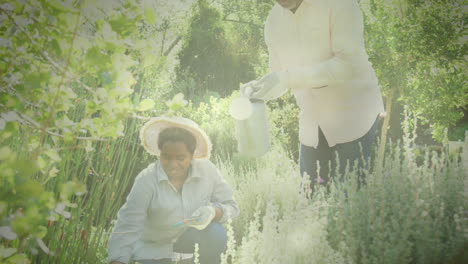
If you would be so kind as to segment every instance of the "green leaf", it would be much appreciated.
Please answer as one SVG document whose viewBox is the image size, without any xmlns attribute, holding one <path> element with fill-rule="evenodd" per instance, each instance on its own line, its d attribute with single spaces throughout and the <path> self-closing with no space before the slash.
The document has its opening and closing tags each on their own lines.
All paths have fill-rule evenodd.
<svg viewBox="0 0 468 264">
<path fill-rule="evenodd" d="M 40 226 L 38 227 L 37 227 L 33 234 L 36 238 L 40 238 L 42 239 L 47 233 L 47 228 L 44 226 Z"/>
<path fill-rule="evenodd" d="M 49 73 L 39 72 L 33 72 L 25 76 L 24 80 L 25 88 L 33 90 L 41 87 L 50 80 L 50 75 Z"/>
<path fill-rule="evenodd" d="M 108 42 L 118 40 L 118 38 L 117 34 L 110 24 L 106 22 L 102 22 L 100 29 L 101 30 L 103 39 Z"/>
<path fill-rule="evenodd" d="M 155 13 L 153 9 L 147 6 L 144 9 L 144 15 L 145 21 L 149 24 L 154 24 L 156 21 L 156 17 Z"/>
<path fill-rule="evenodd" d="M 110 58 L 101 51 L 99 47 L 95 46 L 94 46 L 87 50 L 86 55 L 86 59 L 90 65 L 103 66 L 108 65 L 106 64 L 110 63 Z"/>
<path fill-rule="evenodd" d="M 63 2 L 56 0 L 51 0 L 47 1 L 43 1 L 51 7 L 53 7 L 55 10 L 67 13 L 73 11 L 70 8 L 70 7 L 65 6 Z"/>
<path fill-rule="evenodd" d="M 54 168 L 50 169 L 50 171 L 49 171 L 47 179 L 43 182 L 46 183 L 51 179 L 57 176 L 57 175 L 59 171 L 56 167 L 52 167 Z"/>
<path fill-rule="evenodd" d="M 100 73 L 101 80 L 101 84 L 104 86 L 106 86 L 112 84 L 113 80 L 112 76 L 109 73 L 109 72 L 104 71 Z"/>
<path fill-rule="evenodd" d="M 4 248 L 3 246 L 1 247 L 0 248 L 0 257 L 3 258 L 7 258 L 14 254 L 15 252 L 16 254 L 17 249 L 13 248 Z"/>
<path fill-rule="evenodd" d="M 5 146 L 0 148 L 0 160 L 5 160 L 9 158 L 12 152 L 10 148 L 7 146 Z"/>
<path fill-rule="evenodd" d="M 126 16 L 122 15 L 118 15 L 120 16 L 115 16 L 111 19 L 109 20 L 109 24 L 110 24 L 113 31 L 114 31 L 122 37 L 127 37 L 133 32 L 136 30 L 136 25 L 135 21 L 128 19 Z"/>
<path fill-rule="evenodd" d="M 52 38 L 48 45 L 50 49 L 52 54 L 58 57 L 60 57 L 62 55 L 62 51 L 59 42 L 54 38 Z"/>
<path fill-rule="evenodd" d="M 141 101 L 138 107 L 138 111 L 146 111 L 151 109 L 154 108 L 155 104 L 155 103 L 153 100 L 149 99 L 143 99 L 145 100 Z"/>
<path fill-rule="evenodd" d="M 92 145 L 92 142 L 90 141 L 86 141 L 85 151 L 87 152 L 91 152 L 95 150 Z"/>
<path fill-rule="evenodd" d="M 25 254 L 18 254 L 13 256 L 8 259 L 9 263 L 20 264 L 27 264 L 31 263 L 30 261 Z"/>
<path fill-rule="evenodd" d="M 70 143 L 71 142 L 74 140 L 74 134 L 72 132 L 68 131 L 67 131 L 63 133 L 63 138 L 64 142 Z"/>
<path fill-rule="evenodd" d="M 45 168 L 47 165 L 46 161 L 45 161 L 40 155 L 37 159 L 36 163 L 39 169 L 41 169 L 41 170 Z"/>
<path fill-rule="evenodd" d="M 52 160 L 56 162 L 62 161 L 61 160 L 61 158 L 56 150 L 51 149 L 46 151 L 45 150 L 45 154 Z"/>
<path fill-rule="evenodd" d="M 29 235 L 33 228 L 33 227 L 26 217 L 16 217 L 11 223 L 11 227 L 14 233 L 16 233 L 20 238 Z"/>
<path fill-rule="evenodd" d="M 60 198 L 63 200 L 67 200 L 73 195 L 79 195 L 77 196 L 83 195 L 86 191 L 86 186 L 83 184 L 77 182 L 71 181 L 68 182 L 62 185 L 61 189 Z"/>
<path fill-rule="evenodd" d="M 0 201 L 0 215 L 3 215 L 6 211 L 8 207 L 8 203 L 4 201 Z"/>
</svg>

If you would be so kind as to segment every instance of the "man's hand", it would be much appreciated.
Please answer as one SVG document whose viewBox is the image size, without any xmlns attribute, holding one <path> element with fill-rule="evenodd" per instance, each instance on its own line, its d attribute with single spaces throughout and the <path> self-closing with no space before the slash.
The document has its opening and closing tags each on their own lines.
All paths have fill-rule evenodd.
<svg viewBox="0 0 468 264">
<path fill-rule="evenodd" d="M 256 98 L 265 100 L 269 100 L 274 99 L 282 95 L 288 88 L 288 76 L 287 72 L 273 72 L 268 74 L 267 74 L 257 81 L 251 85 L 253 92 L 251 96 L 252 98 Z"/>
<path fill-rule="evenodd" d="M 242 97 L 246 97 L 249 98 L 254 91 L 253 88 L 254 84 L 258 81 L 257 80 L 253 80 L 249 82 L 242 85 L 241 84 L 240 90 L 240 94 Z"/>
<path fill-rule="evenodd" d="M 199 208 L 192 214 L 191 218 L 193 218 L 197 217 L 197 219 L 188 223 L 188 225 L 195 228 L 199 230 L 203 230 L 204 229 L 211 223 L 215 216 L 216 212 L 215 208 L 212 206 L 203 206 Z"/>
</svg>

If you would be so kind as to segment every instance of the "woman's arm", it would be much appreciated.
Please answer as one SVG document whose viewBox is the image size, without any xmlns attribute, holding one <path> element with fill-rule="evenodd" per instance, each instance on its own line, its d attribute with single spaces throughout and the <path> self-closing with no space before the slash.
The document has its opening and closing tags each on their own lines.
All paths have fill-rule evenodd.
<svg viewBox="0 0 468 264">
<path fill-rule="evenodd" d="M 149 182 L 143 171 L 135 180 L 135 182 L 129 194 L 125 203 L 119 211 L 117 221 L 108 243 L 108 262 L 113 263 L 128 263 L 132 254 L 134 244 L 139 238 L 141 234 L 144 221 L 147 215 L 147 209 L 152 198 L 152 186 Z"/>
<path fill-rule="evenodd" d="M 239 209 L 236 201 L 234 200 L 232 188 L 229 185 L 224 179 L 217 168 L 212 164 L 213 168 L 212 173 L 213 173 L 214 187 L 213 193 L 211 198 L 214 206 L 216 210 L 216 214 L 213 220 L 223 223 L 229 218 L 235 218 L 239 213 Z"/>
</svg>

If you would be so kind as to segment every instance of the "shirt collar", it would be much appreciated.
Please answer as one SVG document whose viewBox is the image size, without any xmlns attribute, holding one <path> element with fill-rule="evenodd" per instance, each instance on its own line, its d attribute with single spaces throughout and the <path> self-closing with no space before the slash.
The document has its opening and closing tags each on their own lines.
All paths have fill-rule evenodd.
<svg viewBox="0 0 468 264">
<path fill-rule="evenodd" d="M 313 4 L 312 3 L 317 0 L 303 0 L 303 1 L 299 7 L 294 14 L 297 14 L 297 12 L 298 10 L 303 8 L 303 5 Z M 287 9 L 282 7 L 282 6 L 277 3 L 275 4 L 277 5 L 282 9 L 283 13 L 289 12 L 287 13 L 293 14 L 290 10 Z"/>
<path fill-rule="evenodd" d="M 158 181 L 159 182 L 164 181 L 168 181 L 168 177 L 161 165 L 159 161 L 158 162 L 157 170 L 156 175 L 156 177 Z"/>
<path fill-rule="evenodd" d="M 165 181 L 169 181 L 168 177 L 161 165 L 159 161 L 158 162 L 157 171 L 156 175 L 158 182 Z M 201 177 L 200 173 L 196 173 L 196 169 L 194 167 L 194 160 L 193 159 L 189 169 L 187 180 L 188 180 L 191 178 L 199 178 Z"/>
</svg>

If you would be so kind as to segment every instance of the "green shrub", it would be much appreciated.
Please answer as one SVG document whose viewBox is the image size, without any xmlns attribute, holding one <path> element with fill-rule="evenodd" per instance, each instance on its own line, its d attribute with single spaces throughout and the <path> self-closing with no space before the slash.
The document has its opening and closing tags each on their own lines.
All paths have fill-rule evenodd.
<svg viewBox="0 0 468 264">
<path fill-rule="evenodd" d="M 467 239 L 468 224 L 466 215 L 467 207 L 464 185 L 467 175 L 456 157 L 452 159 L 444 152 L 426 151 L 422 162 L 416 160 L 414 140 L 415 136 L 406 135 L 402 143 L 390 144 L 387 151 L 384 166 L 380 171 L 363 171 L 367 179 L 367 184 L 358 189 L 357 174 L 350 163 L 345 173 L 343 182 L 332 182 L 328 191 L 324 188 L 319 188 L 310 199 L 306 199 L 300 185 L 309 186 L 299 178 L 297 165 L 278 144 L 269 153 L 246 166 L 238 166 L 232 159 L 220 158 L 215 161 L 229 182 L 235 189 L 235 195 L 242 212 L 232 223 L 233 232 L 226 258 L 232 261 L 227 263 L 409 263 L 450 263 L 457 256 L 462 255 Z"/>
<path fill-rule="evenodd" d="M 410 151 L 394 146 L 386 159 L 386 164 L 382 171 L 378 171 L 367 175 L 368 184 L 358 191 L 349 181 L 356 177 L 355 172 L 348 172 L 346 176 L 348 180 L 342 183 L 336 183 L 330 194 L 329 203 L 333 209 L 329 215 L 329 239 L 334 248 L 339 248 L 343 241 L 346 245 L 345 254 L 352 259 L 354 263 L 447 263 L 458 253 L 462 250 L 466 239 L 466 218 L 462 219 L 467 208 L 464 193 L 464 174 L 459 164 L 448 160 L 444 154 L 426 153 L 425 160 L 423 166 L 417 166 Z M 406 153 L 402 159 L 401 152 Z"/>
</svg>

